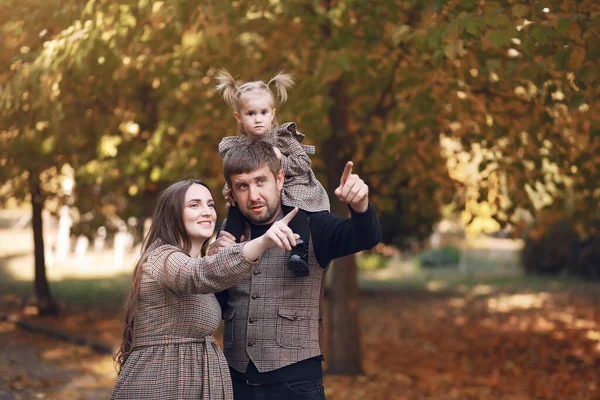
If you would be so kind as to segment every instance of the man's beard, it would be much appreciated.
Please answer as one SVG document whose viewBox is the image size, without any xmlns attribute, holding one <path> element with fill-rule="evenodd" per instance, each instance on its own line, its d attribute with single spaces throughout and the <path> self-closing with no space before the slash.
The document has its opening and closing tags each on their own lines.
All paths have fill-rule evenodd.
<svg viewBox="0 0 600 400">
<path fill-rule="evenodd" d="M 247 212 L 242 212 L 247 219 L 252 223 L 256 225 L 262 225 L 270 223 L 279 212 L 280 197 L 270 204 L 268 202 L 252 203 L 248 204 L 248 210 L 244 210 Z M 266 212 L 261 215 L 257 215 L 252 213 L 251 208 L 255 206 L 264 206 Z"/>
</svg>

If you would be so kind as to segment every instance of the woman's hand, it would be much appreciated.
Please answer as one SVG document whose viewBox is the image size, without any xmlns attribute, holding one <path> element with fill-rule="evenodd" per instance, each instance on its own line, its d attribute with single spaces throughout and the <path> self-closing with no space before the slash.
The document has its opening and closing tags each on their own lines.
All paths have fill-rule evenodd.
<svg viewBox="0 0 600 400">
<path fill-rule="evenodd" d="M 295 208 L 293 210 L 280 220 L 275 222 L 263 235 L 246 243 L 242 249 L 244 256 L 247 260 L 254 261 L 258 259 L 265 251 L 274 246 L 279 247 L 283 249 L 290 250 L 296 245 L 296 240 L 299 239 L 299 235 L 293 233 L 293 231 L 287 226 L 297 213 L 299 209 Z"/>
<path fill-rule="evenodd" d="M 282 158 L 282 154 L 279 148 L 274 146 L 273 149 L 278 159 L 281 160 Z"/>
<path fill-rule="evenodd" d="M 298 211 L 297 206 L 281 220 L 275 222 L 263 236 L 267 242 L 266 244 L 269 248 L 275 246 L 291 251 L 292 247 L 296 246 L 296 239 L 299 239 L 299 235 L 295 234 L 288 225 L 290 221 L 294 218 Z"/>
</svg>

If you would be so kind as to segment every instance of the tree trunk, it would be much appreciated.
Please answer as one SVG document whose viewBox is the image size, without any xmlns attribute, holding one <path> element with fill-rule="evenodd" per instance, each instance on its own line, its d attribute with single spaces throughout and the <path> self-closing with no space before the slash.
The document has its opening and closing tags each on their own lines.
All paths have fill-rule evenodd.
<svg viewBox="0 0 600 400">
<path fill-rule="evenodd" d="M 328 373 L 335 374 L 355 375 L 362 374 L 360 340 L 358 287 L 356 269 L 355 256 L 351 255 L 340 259 L 335 260 L 332 270 L 332 285 L 328 300 L 329 308 L 328 316 L 329 322 L 329 336 Z M 329 113 L 329 121 L 331 129 L 331 134 L 324 144 L 326 151 L 332 152 L 330 156 L 324 157 L 327 165 L 328 191 L 333 193 L 338 184 L 346 162 L 351 160 L 354 149 L 354 143 L 350 140 L 349 129 L 349 117 L 348 113 L 349 97 L 347 85 L 343 77 L 332 85 L 329 93 L 334 102 Z M 332 213 L 341 216 L 347 216 L 349 212 L 347 206 L 334 199 L 332 203 Z"/>
<path fill-rule="evenodd" d="M 329 310 L 328 314 L 329 322 L 329 343 L 328 366 L 327 373 L 332 374 L 357 375 L 362 373 L 359 318 L 359 303 L 355 256 L 353 255 L 335 260 L 334 265 L 331 270 L 332 278 L 331 290 L 328 298 Z"/>
<path fill-rule="evenodd" d="M 39 176 L 31 170 L 29 178 L 32 207 L 32 221 L 34 244 L 35 272 L 34 287 L 34 291 L 37 301 L 38 310 L 40 315 L 58 315 L 58 308 L 52 297 L 46 274 L 43 235 L 42 213 L 44 201 L 40 187 Z"/>
</svg>

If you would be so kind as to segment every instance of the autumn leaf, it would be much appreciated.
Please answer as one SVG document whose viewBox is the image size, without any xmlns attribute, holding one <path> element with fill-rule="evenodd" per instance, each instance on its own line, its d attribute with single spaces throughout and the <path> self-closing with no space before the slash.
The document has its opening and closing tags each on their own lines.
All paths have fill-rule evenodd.
<svg viewBox="0 0 600 400">
<path fill-rule="evenodd" d="M 512 37 L 516 36 L 517 32 L 515 28 L 500 29 L 491 31 L 486 35 L 486 38 L 493 47 L 501 47 L 508 43 Z"/>
<path fill-rule="evenodd" d="M 518 18 L 522 18 L 527 16 L 529 13 L 529 8 L 527 5 L 523 4 L 515 4 L 511 9 L 512 15 Z"/>
<path fill-rule="evenodd" d="M 586 52 L 584 47 L 580 46 L 576 46 L 571 53 L 569 60 L 569 68 L 571 68 L 571 70 L 579 70 L 581 67 L 584 61 L 586 56 Z"/>
</svg>

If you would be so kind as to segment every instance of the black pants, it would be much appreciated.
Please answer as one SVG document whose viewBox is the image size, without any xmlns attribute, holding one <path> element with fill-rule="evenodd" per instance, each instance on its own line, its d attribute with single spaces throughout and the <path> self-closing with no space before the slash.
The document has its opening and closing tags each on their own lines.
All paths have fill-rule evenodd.
<svg viewBox="0 0 600 400">
<path fill-rule="evenodd" d="M 234 400 L 303 400 L 307 399 L 326 400 L 322 380 L 308 381 L 296 381 L 281 383 L 258 385 L 251 385 L 243 380 L 232 378 L 234 396 Z"/>
</svg>

